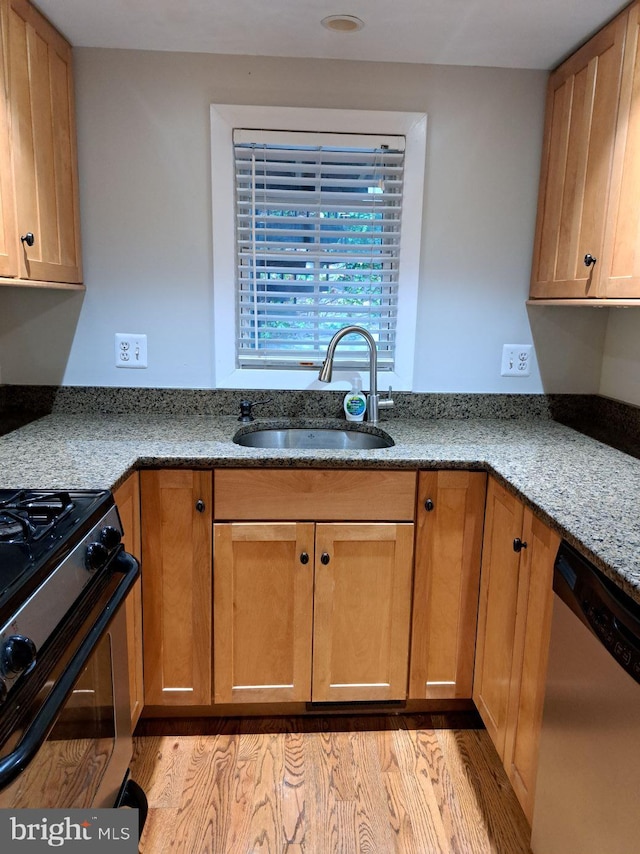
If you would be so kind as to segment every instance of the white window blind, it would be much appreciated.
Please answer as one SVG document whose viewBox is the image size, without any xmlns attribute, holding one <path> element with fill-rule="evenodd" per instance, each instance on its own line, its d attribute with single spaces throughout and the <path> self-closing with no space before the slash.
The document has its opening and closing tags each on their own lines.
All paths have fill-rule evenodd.
<svg viewBox="0 0 640 854">
<path fill-rule="evenodd" d="M 306 367 L 321 364 L 333 333 L 349 323 L 366 327 L 378 344 L 379 368 L 393 370 L 396 336 L 405 137 L 266 131 L 234 129 L 233 138 L 235 159 L 237 347 L 237 367 Z M 366 346 L 360 336 L 346 338 L 340 348 L 340 365 L 368 367 Z"/>
</svg>

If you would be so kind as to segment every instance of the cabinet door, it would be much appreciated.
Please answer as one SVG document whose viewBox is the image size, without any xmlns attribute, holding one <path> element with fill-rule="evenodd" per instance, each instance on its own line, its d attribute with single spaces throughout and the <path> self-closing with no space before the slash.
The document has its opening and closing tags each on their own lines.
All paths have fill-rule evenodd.
<svg viewBox="0 0 640 854">
<path fill-rule="evenodd" d="M 517 610 L 505 748 L 504 766 L 528 821 L 532 820 L 540 732 L 541 728 L 551 624 L 553 592 L 552 588 L 554 563 L 561 538 L 526 509 L 524 513 L 524 521 L 522 539 L 528 546 L 521 552 Z"/>
<path fill-rule="evenodd" d="M 486 474 L 477 472 L 453 471 L 423 471 L 419 477 L 409 697 L 413 699 L 471 698 L 472 688 L 486 485 Z"/>
<path fill-rule="evenodd" d="M 11 113 L 11 138 L 18 235 L 33 233 L 33 246 L 23 243 L 20 249 L 20 276 L 26 279 L 79 284 L 82 280 L 80 250 L 76 138 L 74 109 L 71 46 L 27 0 L 8 0 L 8 43 L 9 97 Z"/>
<path fill-rule="evenodd" d="M 585 266 L 585 255 L 590 254 L 602 263 L 605 218 L 607 206 L 627 15 L 626 12 L 609 24 L 551 75 L 548 87 L 544 142 L 531 287 L 531 296 L 551 298 L 598 296 L 599 262 Z"/>
<path fill-rule="evenodd" d="M 129 668 L 129 681 L 132 729 L 135 727 L 143 708 L 144 702 L 143 673 L 142 606 L 142 580 L 140 577 L 127 598 L 126 605 L 127 640 Z M 126 550 L 141 561 L 140 497 L 139 476 L 136 471 L 113 493 L 124 532 L 123 541 Z"/>
<path fill-rule="evenodd" d="M 5 59 L 4 34 L 7 30 L 8 19 L 6 6 L 0 3 L 0 276 L 9 277 L 14 277 L 18 274 L 17 238 L 14 214 L 14 202 L 11 159 L 9 141 L 10 137 L 9 128 L 9 118 L 7 98 L 7 72 Z"/>
<path fill-rule="evenodd" d="M 625 49 L 625 53 L 615 145 L 609 209 L 602 274 L 602 290 L 604 296 L 616 298 L 640 298 L 640 206 L 638 202 L 640 194 L 640 4 L 636 3 L 630 8 Z"/>
<path fill-rule="evenodd" d="M 316 537 L 312 701 L 403 700 L 407 695 L 407 688 L 414 524 L 336 524 L 317 524 Z"/>
<path fill-rule="evenodd" d="M 313 611 L 314 527 L 312 523 L 226 523 L 214 525 L 214 698 L 217 703 L 288 701 L 309 701 L 311 697 L 311 652 Z"/>
<path fill-rule="evenodd" d="M 211 515 L 212 477 L 210 472 L 183 470 L 161 470 L 141 472 L 142 538 L 142 571 L 145 702 L 150 705 L 209 705 L 211 701 L 211 670 L 212 522 Z"/>
<path fill-rule="evenodd" d="M 505 744 L 518 590 L 519 554 L 514 551 L 514 539 L 522 537 L 523 506 L 519 500 L 491 478 L 488 486 L 482 561 L 475 671 L 474 676 L 473 699 L 499 755 L 504 760 Z"/>
</svg>

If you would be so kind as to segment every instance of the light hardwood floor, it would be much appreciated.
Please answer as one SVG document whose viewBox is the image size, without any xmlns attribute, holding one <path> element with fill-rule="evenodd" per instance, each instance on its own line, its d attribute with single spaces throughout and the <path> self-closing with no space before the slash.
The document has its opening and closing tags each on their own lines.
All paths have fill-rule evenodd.
<svg viewBox="0 0 640 854">
<path fill-rule="evenodd" d="M 385 717 L 242 718 L 187 721 L 141 721 L 136 734 L 132 775 L 147 793 L 150 809 L 140 848 L 142 854 L 172 851 L 190 854 L 421 854 L 529 854 L 529 829 L 486 731 L 477 727 L 474 716 L 401 715 Z"/>
</svg>

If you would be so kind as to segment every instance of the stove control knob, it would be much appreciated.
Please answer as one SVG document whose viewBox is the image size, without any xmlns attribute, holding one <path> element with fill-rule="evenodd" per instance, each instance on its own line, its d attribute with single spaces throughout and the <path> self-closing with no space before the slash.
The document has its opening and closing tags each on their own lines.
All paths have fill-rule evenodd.
<svg viewBox="0 0 640 854">
<path fill-rule="evenodd" d="M 4 643 L 2 647 L 1 658 L 3 671 L 6 673 L 18 674 L 24 671 L 35 661 L 36 653 L 36 647 L 34 643 L 30 638 L 20 635 L 12 635 Z"/>
<path fill-rule="evenodd" d="M 95 571 L 101 569 L 105 566 L 109 558 L 109 550 L 104 544 L 97 542 L 92 542 L 87 547 L 85 555 L 85 566 L 88 571 Z"/>
<path fill-rule="evenodd" d="M 110 551 L 117 547 L 121 543 L 122 536 L 119 530 L 112 526 L 105 526 L 100 532 L 99 538 L 101 543 Z"/>
</svg>

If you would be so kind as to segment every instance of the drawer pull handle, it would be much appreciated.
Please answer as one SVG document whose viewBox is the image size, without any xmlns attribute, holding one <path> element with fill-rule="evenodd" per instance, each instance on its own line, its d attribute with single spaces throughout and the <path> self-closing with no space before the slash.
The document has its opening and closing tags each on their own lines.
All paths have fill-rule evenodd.
<svg viewBox="0 0 640 854">
<path fill-rule="evenodd" d="M 306 552 L 302 552 L 300 555 L 300 560 L 301 564 L 305 565 L 309 563 L 309 554 Z"/>
<path fill-rule="evenodd" d="M 35 235 L 31 232 L 27 232 L 26 234 L 21 236 L 20 239 L 23 244 L 26 243 L 27 246 L 32 247 L 35 242 Z"/>
<path fill-rule="evenodd" d="M 434 507 L 434 503 L 433 502 L 430 498 L 425 501 L 424 506 L 426 511 L 429 512 L 433 511 Z"/>
<path fill-rule="evenodd" d="M 523 541 L 519 538 L 515 538 L 513 542 L 513 548 L 514 552 L 518 553 L 527 548 L 528 546 L 527 542 Z"/>
<path fill-rule="evenodd" d="M 322 564 L 325 565 L 329 564 L 330 560 L 330 558 L 329 554 L 325 552 L 325 553 L 322 554 L 320 559 Z"/>
<path fill-rule="evenodd" d="M 202 513 L 205 511 L 205 505 L 204 501 L 200 500 L 198 500 L 197 502 L 196 500 L 195 508 L 197 512 Z"/>
<path fill-rule="evenodd" d="M 587 253 L 584 257 L 584 263 L 586 267 L 589 267 L 593 265 L 597 262 L 597 258 L 596 258 L 589 253 Z"/>
</svg>

